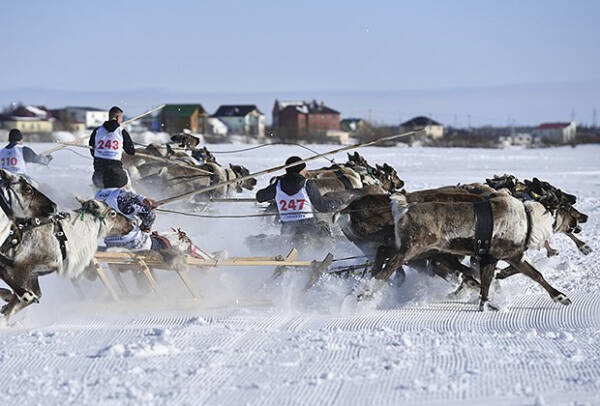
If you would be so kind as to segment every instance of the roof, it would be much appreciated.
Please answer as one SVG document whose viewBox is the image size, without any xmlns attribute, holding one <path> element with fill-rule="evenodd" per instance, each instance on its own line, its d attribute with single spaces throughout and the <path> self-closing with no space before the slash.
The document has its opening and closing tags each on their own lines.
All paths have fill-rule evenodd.
<svg viewBox="0 0 600 406">
<path fill-rule="evenodd" d="M 221 105 L 218 109 L 213 116 L 216 117 L 243 117 L 252 112 L 255 111 L 259 114 L 262 114 L 256 105 Z"/>
<path fill-rule="evenodd" d="M 417 116 L 403 123 L 401 126 L 406 127 L 424 127 L 430 125 L 441 125 L 440 123 L 430 118 L 423 116 Z"/>
<path fill-rule="evenodd" d="M 275 105 L 274 107 L 278 110 L 282 110 L 285 108 L 289 106 L 295 106 L 299 107 L 303 106 L 305 102 L 303 101 L 283 101 L 275 100 Z"/>
<path fill-rule="evenodd" d="M 101 109 L 93 107 L 81 106 L 67 106 L 63 109 L 66 110 L 78 110 L 91 111 L 104 112 L 108 112 L 108 110 L 106 109 Z M 62 109 L 57 109 L 60 110 Z"/>
<path fill-rule="evenodd" d="M 364 120 L 360 118 L 346 118 L 341 120 L 341 123 L 359 123 Z"/>
<path fill-rule="evenodd" d="M 200 113 L 205 113 L 204 108 L 199 104 L 168 104 L 160 111 L 165 114 L 177 116 L 182 117 L 189 117 L 198 109 Z"/>
<path fill-rule="evenodd" d="M 296 109 L 296 111 L 302 114 L 340 114 L 339 112 L 327 106 L 322 102 L 319 103 L 315 100 L 308 102 L 304 101 L 300 102 L 293 101 L 285 102 L 281 102 L 276 100 L 275 105 L 276 109 L 278 106 L 280 111 L 286 108 L 292 107 Z"/>
<path fill-rule="evenodd" d="M 43 106 L 23 105 L 19 105 L 13 110 L 3 115 L 14 118 L 16 117 L 21 118 L 33 118 L 37 119 L 44 120 L 52 118 L 52 114 L 47 108 Z"/>
<path fill-rule="evenodd" d="M 566 122 L 557 122 L 553 123 L 544 123 L 540 124 L 539 129 L 561 129 L 569 126 L 572 123 Z"/>
</svg>

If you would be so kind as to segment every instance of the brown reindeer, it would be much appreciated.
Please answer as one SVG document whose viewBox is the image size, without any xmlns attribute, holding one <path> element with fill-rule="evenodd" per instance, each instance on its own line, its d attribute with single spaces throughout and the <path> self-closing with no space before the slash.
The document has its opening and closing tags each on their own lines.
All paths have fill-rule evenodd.
<svg viewBox="0 0 600 406">
<path fill-rule="evenodd" d="M 393 195 L 389 200 L 391 211 L 386 209 L 383 196 L 366 196 L 355 201 L 342 211 L 346 219 L 342 227 L 345 234 L 359 245 L 373 244 L 378 247 L 378 257 L 373 273 L 376 280 L 375 289 L 362 295 L 369 297 L 395 270 L 401 270 L 403 264 L 430 257 L 440 252 L 455 256 L 480 256 L 481 272 L 481 310 L 488 307 L 489 284 L 498 260 L 505 260 L 516 270 L 541 283 L 555 301 L 568 305 L 571 301 L 563 294 L 550 286 L 532 265 L 523 260 L 523 253 L 530 248 L 541 248 L 554 233 L 571 233 L 588 218 L 570 205 L 561 205 L 552 214 L 540 202 L 530 201 L 523 202 L 515 198 L 507 191 L 500 191 L 489 198 L 490 209 L 494 220 L 489 252 L 482 255 L 476 251 L 475 238 L 476 216 L 473 202 L 431 202 L 409 203 L 409 198 L 401 194 Z M 377 225 L 368 224 L 375 221 Z"/>
</svg>

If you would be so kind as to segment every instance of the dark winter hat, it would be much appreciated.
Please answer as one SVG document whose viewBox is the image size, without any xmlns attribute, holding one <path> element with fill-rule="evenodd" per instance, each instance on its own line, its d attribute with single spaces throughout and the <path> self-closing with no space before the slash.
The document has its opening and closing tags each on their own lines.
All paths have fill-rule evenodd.
<svg viewBox="0 0 600 406">
<path fill-rule="evenodd" d="M 286 168 L 286 172 L 289 173 L 298 173 L 302 171 L 302 170 L 306 168 L 306 164 L 303 162 L 299 163 L 299 164 Z M 293 163 L 302 161 L 302 158 L 301 158 L 297 156 L 292 156 L 286 160 L 285 165 L 293 164 Z"/>
<path fill-rule="evenodd" d="M 21 140 L 23 140 L 23 136 L 19 129 L 11 129 L 9 133 L 9 142 L 17 142 Z"/>
<path fill-rule="evenodd" d="M 103 173 L 103 182 L 104 188 L 120 188 L 128 184 L 128 178 L 127 174 L 123 169 L 119 168 L 106 168 Z"/>
</svg>

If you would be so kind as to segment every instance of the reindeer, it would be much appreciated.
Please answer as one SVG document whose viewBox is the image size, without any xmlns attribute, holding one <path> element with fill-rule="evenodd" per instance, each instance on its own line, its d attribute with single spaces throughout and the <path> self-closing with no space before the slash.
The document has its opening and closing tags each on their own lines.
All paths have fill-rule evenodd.
<svg viewBox="0 0 600 406">
<path fill-rule="evenodd" d="M 56 213 L 57 209 L 57 205 L 32 185 L 23 177 L 8 171 L 0 170 L 0 214 L 0 258 L 10 250 L 14 239 L 10 236 L 20 232 L 20 228 L 24 227 L 28 221 L 35 223 Z M 11 290 L 4 289 L 0 289 L 0 296 L 5 297 L 12 294 Z M 0 279 L 3 277 L 5 270 L 0 266 Z"/>
<path fill-rule="evenodd" d="M 3 278 L 14 291 L 8 302 L 0 311 L 7 319 L 30 304 L 39 301 L 41 292 L 38 280 L 39 276 L 55 272 L 64 277 L 74 279 L 80 276 L 92 260 L 97 248 L 97 240 L 108 235 L 125 235 L 133 229 L 131 221 L 111 208 L 106 203 L 96 200 L 84 201 L 80 199 L 81 208 L 53 218 L 49 223 L 24 229 L 20 243 L 14 249 L 9 258 L 11 263 Z"/>
<path fill-rule="evenodd" d="M 156 174 L 148 176 L 137 182 L 143 189 L 154 193 L 158 190 L 171 194 L 179 194 L 201 189 L 208 186 L 244 177 L 250 174 L 249 170 L 245 166 L 231 164 L 227 167 L 223 167 L 215 163 L 208 163 L 197 167 L 212 174 L 200 173 L 189 167 L 175 165 L 163 168 Z M 242 193 L 244 189 L 249 190 L 253 190 L 257 182 L 255 178 L 250 178 L 243 181 L 234 183 L 220 187 L 208 193 L 208 197 L 222 197 L 230 195 L 234 192 Z"/>
<path fill-rule="evenodd" d="M 352 217 L 355 212 L 363 219 L 368 219 L 369 214 L 360 209 L 371 207 L 371 213 L 377 208 L 387 216 L 389 212 L 380 205 L 375 207 L 372 196 L 356 200 L 344 210 L 343 232 L 352 240 L 379 244 L 378 259 L 373 270 L 375 281 L 373 290 L 360 296 L 369 298 L 395 270 L 402 270 L 402 264 L 441 253 L 463 256 L 480 257 L 481 273 L 481 291 L 480 309 L 494 308 L 488 302 L 489 286 L 498 260 L 505 260 L 518 272 L 522 273 L 537 281 L 548 291 L 554 301 L 567 305 L 571 302 L 565 295 L 549 285 L 535 268 L 522 258 L 526 249 L 539 249 L 555 233 L 571 233 L 588 218 L 568 204 L 562 204 L 551 213 L 538 201 L 522 201 L 513 197 L 508 190 L 502 190 L 488 198 L 493 219 L 493 228 L 488 252 L 483 255 L 476 251 L 475 237 L 476 221 L 474 203 L 457 201 L 409 203 L 407 196 L 398 193 L 390 197 L 391 224 L 385 219 L 380 219 L 382 224 L 366 230 L 366 222 Z M 377 213 L 370 216 L 377 219 Z"/>
</svg>

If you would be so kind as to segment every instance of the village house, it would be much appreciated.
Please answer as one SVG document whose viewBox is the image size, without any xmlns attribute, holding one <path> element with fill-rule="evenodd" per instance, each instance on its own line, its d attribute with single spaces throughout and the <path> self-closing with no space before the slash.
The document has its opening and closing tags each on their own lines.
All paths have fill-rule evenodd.
<svg viewBox="0 0 600 406">
<path fill-rule="evenodd" d="M 208 117 L 208 132 L 213 135 L 225 137 L 228 133 L 228 128 L 227 126 L 224 122 L 219 119 L 214 117 L 210 117 L 209 119 Z"/>
<path fill-rule="evenodd" d="M 444 135 L 444 128 L 442 124 L 434 120 L 424 116 L 418 116 L 401 124 L 400 129 L 401 132 L 413 131 L 418 130 L 424 130 L 426 136 L 434 140 L 442 138 Z"/>
<path fill-rule="evenodd" d="M 50 111 L 43 106 L 19 105 L 14 109 L 3 113 L 0 119 L 2 122 L 2 127 L 8 130 L 13 129 L 18 129 L 24 134 L 47 134 L 53 132 L 53 123 L 54 119 Z"/>
<path fill-rule="evenodd" d="M 92 107 L 69 106 L 61 109 L 52 110 L 52 113 L 59 123 L 55 123 L 55 129 L 59 128 L 74 132 L 87 130 L 99 127 L 106 121 L 108 120 L 108 111 Z"/>
<path fill-rule="evenodd" d="M 208 128 L 207 123 L 209 115 L 200 104 L 167 104 L 161 110 L 157 117 L 160 131 L 166 132 L 170 134 L 176 134 L 187 130 L 193 133 L 206 133 Z"/>
<path fill-rule="evenodd" d="M 532 131 L 532 134 L 535 139 L 543 142 L 554 143 L 559 143 L 557 144 L 573 142 L 576 136 L 576 122 L 555 122 L 553 123 L 544 123 L 540 125 Z"/>
<path fill-rule="evenodd" d="M 340 130 L 340 113 L 332 108 L 328 107 L 322 102 L 318 103 L 314 99 L 312 102 L 298 101 L 280 101 L 276 100 L 272 111 L 273 123 L 273 129 L 277 136 L 282 139 L 313 139 L 326 137 L 328 131 L 336 131 Z"/>
<path fill-rule="evenodd" d="M 218 119 L 225 124 L 230 135 L 245 135 L 260 138 L 264 137 L 265 131 L 265 115 L 258 109 L 256 105 L 221 105 L 212 117 Z"/>
<path fill-rule="evenodd" d="M 359 118 L 345 118 L 347 119 L 342 119 L 340 125 L 341 126 L 341 130 L 344 131 L 352 133 L 360 131 L 362 129 L 366 128 L 368 125 L 366 121 L 366 120 Z"/>
</svg>

